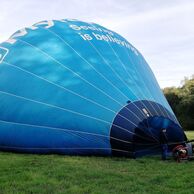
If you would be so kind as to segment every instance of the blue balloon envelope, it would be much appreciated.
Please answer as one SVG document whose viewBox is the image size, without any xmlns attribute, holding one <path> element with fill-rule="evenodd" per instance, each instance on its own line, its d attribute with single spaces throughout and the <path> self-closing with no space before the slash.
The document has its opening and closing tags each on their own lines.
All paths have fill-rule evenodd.
<svg viewBox="0 0 194 194">
<path fill-rule="evenodd" d="M 75 20 L 54 20 L 39 22 L 30 27 L 17 31 L 6 41 L 0 44 L 0 150 L 34 153 L 55 153 L 75 155 L 114 155 L 135 157 L 147 154 L 159 153 L 161 147 L 160 136 L 160 130 L 165 127 L 169 146 L 184 142 L 186 138 L 182 129 L 164 96 L 150 68 L 141 54 L 128 41 L 118 34 L 99 25 Z"/>
</svg>

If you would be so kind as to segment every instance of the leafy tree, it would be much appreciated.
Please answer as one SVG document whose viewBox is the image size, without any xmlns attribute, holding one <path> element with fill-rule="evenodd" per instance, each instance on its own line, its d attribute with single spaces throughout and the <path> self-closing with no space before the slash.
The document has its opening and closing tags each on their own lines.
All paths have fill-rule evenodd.
<svg viewBox="0 0 194 194">
<path fill-rule="evenodd" d="M 179 94 L 179 89 L 174 87 L 167 87 L 169 88 L 165 88 L 163 91 L 172 109 L 176 112 L 177 112 L 177 105 L 180 103 L 181 99 L 180 95 Z"/>
<path fill-rule="evenodd" d="M 176 115 L 182 126 L 185 130 L 194 130 L 194 75 L 189 79 L 190 78 L 185 78 L 182 82 L 180 87 L 168 87 L 163 90 L 166 97 L 168 101 Z"/>
</svg>

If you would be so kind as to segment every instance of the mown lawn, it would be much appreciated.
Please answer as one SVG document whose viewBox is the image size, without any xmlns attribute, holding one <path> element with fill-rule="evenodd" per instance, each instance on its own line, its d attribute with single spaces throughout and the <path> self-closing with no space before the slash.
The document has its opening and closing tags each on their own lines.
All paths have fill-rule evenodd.
<svg viewBox="0 0 194 194">
<path fill-rule="evenodd" d="M 194 139 L 194 131 L 186 131 L 186 133 L 187 137 L 191 140 L 192 139 Z"/>
<path fill-rule="evenodd" d="M 189 162 L 177 163 L 173 160 L 167 161 L 161 161 L 159 156 L 157 157 L 149 157 L 137 159 L 136 160 L 124 158 L 98 157 L 87 157 L 51 155 L 34 155 L 7 153 L 0 152 L 0 194 L 24 194 L 34 193 L 47 194 L 54 193 L 58 194 L 62 193 L 73 194 L 121 194 L 125 193 L 140 194 L 146 193 L 151 194 L 194 194 L 194 162 Z"/>
</svg>

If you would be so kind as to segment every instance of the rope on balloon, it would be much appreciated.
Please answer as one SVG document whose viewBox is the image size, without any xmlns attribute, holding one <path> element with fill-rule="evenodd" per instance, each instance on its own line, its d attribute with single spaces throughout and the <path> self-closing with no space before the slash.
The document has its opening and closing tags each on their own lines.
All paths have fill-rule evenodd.
<svg viewBox="0 0 194 194">
<path fill-rule="evenodd" d="M 14 97 L 24 100 L 39 104 L 54 108 L 58 109 L 62 111 L 69 112 L 73 114 L 76 114 L 80 116 L 86 117 L 91 119 L 96 120 L 99 122 L 102 122 L 107 124 L 112 125 L 122 130 L 128 132 L 126 133 L 134 134 L 134 133 L 125 128 L 122 127 L 115 124 L 113 124 L 109 122 L 102 119 L 101 119 L 91 116 L 81 113 L 67 109 L 57 106 L 46 103 L 31 99 L 21 96 L 17 95 L 7 92 L 1 91 L 0 89 L 0 93 Z M 154 139 L 146 138 L 137 134 L 136 135 L 136 136 L 140 136 L 139 137 L 149 141 L 151 141 Z M 137 127 L 136 125 L 133 126 Z"/>
</svg>

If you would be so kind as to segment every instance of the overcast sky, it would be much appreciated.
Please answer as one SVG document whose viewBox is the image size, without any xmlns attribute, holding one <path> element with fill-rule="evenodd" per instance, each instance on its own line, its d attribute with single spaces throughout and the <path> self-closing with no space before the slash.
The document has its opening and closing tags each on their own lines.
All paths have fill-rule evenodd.
<svg viewBox="0 0 194 194">
<path fill-rule="evenodd" d="M 141 52 L 151 67 L 161 87 L 172 86 L 179 86 L 182 79 L 186 76 L 191 76 L 194 72 L 194 0 L 117 0 L 31 0 L 0 0 L 0 42 L 5 40 L 17 30 L 35 23 L 42 20 L 72 18 L 85 21 L 98 23 L 108 28 L 121 34 L 134 46 Z"/>
</svg>

